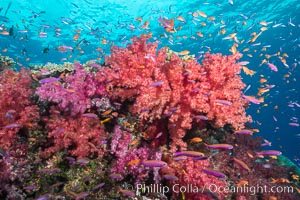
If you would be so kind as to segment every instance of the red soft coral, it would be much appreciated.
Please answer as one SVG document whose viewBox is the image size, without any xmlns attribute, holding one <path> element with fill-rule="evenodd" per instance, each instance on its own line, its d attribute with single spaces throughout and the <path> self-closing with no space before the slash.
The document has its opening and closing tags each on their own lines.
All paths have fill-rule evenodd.
<svg viewBox="0 0 300 200">
<path fill-rule="evenodd" d="M 16 135 L 21 129 L 25 132 L 28 130 L 32 130 L 37 127 L 37 122 L 39 118 L 38 107 L 34 105 L 30 98 L 33 93 L 31 86 L 32 81 L 29 72 L 23 68 L 20 72 L 6 69 L 0 76 L 0 97 L 1 95 L 0 104 L 0 148 L 7 149 L 14 143 L 14 139 Z"/>
<path fill-rule="evenodd" d="M 179 179 L 176 181 L 170 181 L 173 188 L 173 198 L 181 193 L 177 192 L 181 189 L 180 188 L 186 189 L 185 195 L 186 199 L 205 200 L 209 200 L 211 195 L 217 196 L 221 199 L 224 199 L 227 194 L 226 191 L 223 190 L 227 185 L 226 181 L 205 173 L 201 170 L 209 167 L 210 163 L 210 159 L 202 160 L 194 160 L 190 158 L 182 161 L 173 161 L 169 163 L 168 167 L 162 168 L 162 174 L 170 174 L 175 175 Z M 221 191 L 217 191 L 218 188 Z"/>
<path fill-rule="evenodd" d="M 75 118 L 68 116 L 61 117 L 61 114 L 54 106 L 51 110 L 51 114 L 49 119 L 45 119 L 46 124 L 46 128 L 48 131 L 48 137 L 53 139 L 53 145 L 45 150 L 42 154 L 44 156 L 48 156 L 55 152 L 63 150 L 67 150 L 68 154 L 78 157 L 83 157 L 92 156 L 95 152 L 97 156 L 101 156 L 104 153 L 105 133 L 103 129 L 99 123 L 99 119 L 93 118 L 88 117 L 80 115 Z"/>
<path fill-rule="evenodd" d="M 243 99 L 241 89 L 245 87 L 238 75 L 240 71 L 240 66 L 235 62 L 241 55 L 223 56 L 220 54 L 206 54 L 202 66 L 194 59 L 184 59 L 178 56 L 178 54 L 168 52 L 167 48 L 163 48 L 156 52 L 157 47 L 157 43 L 146 43 L 147 37 L 143 36 L 140 38 L 134 38 L 133 43 L 126 48 L 121 48 L 113 47 L 111 56 L 106 58 L 106 64 L 110 67 L 104 67 L 98 72 L 97 77 L 101 82 L 106 82 L 110 96 L 121 101 L 128 100 L 133 101 L 130 111 L 135 114 L 139 114 L 139 117 L 142 122 L 152 122 L 165 116 L 169 118 L 169 130 L 172 141 L 171 147 L 173 152 L 179 149 L 184 150 L 186 146 L 182 139 L 187 131 L 191 128 L 192 122 L 197 120 L 195 116 L 200 115 L 206 115 L 212 124 L 221 127 L 227 124 L 231 124 L 236 129 L 243 128 L 245 122 L 250 121 L 250 117 L 247 117 L 244 108 L 247 102 Z M 223 104 L 217 101 L 227 102 Z"/>
</svg>

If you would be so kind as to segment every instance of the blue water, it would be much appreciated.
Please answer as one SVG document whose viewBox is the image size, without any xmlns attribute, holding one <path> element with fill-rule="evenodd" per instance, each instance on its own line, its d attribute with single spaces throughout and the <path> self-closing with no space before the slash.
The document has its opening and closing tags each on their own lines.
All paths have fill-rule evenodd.
<svg viewBox="0 0 300 200">
<path fill-rule="evenodd" d="M 257 72 L 254 76 L 242 75 L 245 83 L 251 86 L 246 95 L 255 95 L 260 85 L 259 80 L 263 76 L 269 81 L 265 84 L 276 85 L 269 92 L 264 94 L 264 103 L 257 105 L 252 104 L 246 112 L 252 116 L 254 121 L 251 125 L 261 131 L 255 135 L 261 136 L 273 143 L 270 148 L 280 150 L 299 165 L 300 135 L 300 127 L 288 125 L 291 121 L 297 123 L 300 115 L 300 99 L 298 78 L 300 74 L 300 3 L 296 0 L 254 1 L 233 0 L 233 5 L 226 1 L 203 1 L 171 0 L 167 1 L 153 0 L 141 0 L 129 1 L 121 0 L 109 1 L 75 0 L 71 1 L 55 0 L 42 1 L 38 0 L 0 0 L 0 53 L 11 57 L 21 66 L 29 67 L 36 64 L 72 62 L 77 60 L 83 63 L 89 60 L 97 59 L 102 62 L 105 55 L 109 54 L 109 50 L 112 45 L 125 46 L 129 43 L 132 36 L 137 36 L 143 33 L 152 33 L 153 39 L 160 41 L 160 46 L 167 46 L 176 51 L 188 50 L 196 56 L 209 49 L 215 53 L 231 54 L 228 49 L 233 45 L 234 40 L 223 40 L 230 34 L 235 33 L 239 41 L 238 48 L 244 55 L 241 60 L 250 62 L 247 67 Z M 160 17 L 170 19 L 175 18 L 175 25 L 178 30 L 174 33 L 167 33 L 158 21 Z M 266 54 L 273 55 L 268 61 L 278 66 L 278 72 L 274 72 L 264 64 L 259 66 Z M 247 42 L 253 38 L 252 32 L 259 33 L 263 21 L 267 23 L 267 29 L 252 43 Z M 209 20 L 200 16 L 193 18 L 192 13 L 202 11 L 209 17 L 214 16 L 215 20 Z M 288 56 L 285 65 L 279 59 L 285 52 Z M 73 48 L 63 52 L 59 51 L 59 46 L 67 46 Z M 182 16 L 186 22 L 176 20 L 177 16 Z M 143 28 L 145 21 L 149 21 L 149 26 Z M 5 31 L 11 30 L 11 35 L 5 35 Z M 221 29 L 227 30 L 225 34 L 220 34 Z M 199 37 L 196 32 L 201 32 L 204 37 Z M 271 45 L 264 52 L 261 48 Z M 250 48 L 249 52 L 242 52 L 246 48 Z M 282 77 L 286 74 L 290 75 L 286 78 Z M 141 17 L 141 22 L 135 18 Z M 274 109 L 277 105 L 279 109 Z M 181 30 L 177 27 L 182 26 Z"/>
</svg>

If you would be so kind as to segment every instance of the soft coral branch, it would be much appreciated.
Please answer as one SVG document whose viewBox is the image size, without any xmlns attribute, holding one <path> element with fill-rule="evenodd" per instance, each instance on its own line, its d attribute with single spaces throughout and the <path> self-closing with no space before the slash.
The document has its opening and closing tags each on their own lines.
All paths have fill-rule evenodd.
<svg viewBox="0 0 300 200">
<path fill-rule="evenodd" d="M 0 104 L 0 147 L 4 149 L 9 148 L 14 142 L 16 135 L 21 129 L 26 132 L 26 130 L 32 130 L 37 127 L 37 122 L 39 118 L 38 108 L 31 99 L 31 95 L 33 94 L 33 90 L 31 89 L 31 85 L 32 81 L 28 71 L 23 69 L 19 72 L 6 69 L 0 76 L 0 97 L 1 95 Z"/>
</svg>

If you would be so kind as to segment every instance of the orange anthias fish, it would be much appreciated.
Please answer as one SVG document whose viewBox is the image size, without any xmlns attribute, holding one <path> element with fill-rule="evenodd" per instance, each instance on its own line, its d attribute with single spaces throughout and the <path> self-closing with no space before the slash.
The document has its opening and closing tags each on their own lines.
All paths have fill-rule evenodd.
<svg viewBox="0 0 300 200">
<path fill-rule="evenodd" d="M 135 20 L 141 22 L 142 21 L 142 17 L 139 17 L 135 18 Z"/>
<path fill-rule="evenodd" d="M 177 20 L 182 22 L 186 22 L 186 21 L 182 16 L 178 16 L 177 19 Z"/>
<path fill-rule="evenodd" d="M 182 51 L 177 54 L 180 55 L 188 55 L 190 52 L 191 51 L 185 50 Z"/>
<path fill-rule="evenodd" d="M 198 31 L 196 34 L 200 37 L 204 37 L 204 35 L 200 32 Z"/>
<path fill-rule="evenodd" d="M 242 67 L 242 68 L 245 74 L 248 75 L 253 76 L 256 72 L 252 70 L 251 70 L 245 66 Z"/>
<path fill-rule="evenodd" d="M 140 159 L 135 159 L 130 161 L 126 164 L 129 166 L 138 165 L 140 163 Z"/>
<path fill-rule="evenodd" d="M 1 32 L 0 33 L 2 35 L 9 35 L 9 32 L 5 30 Z"/>
<path fill-rule="evenodd" d="M 242 180 L 236 184 L 237 187 L 241 187 L 245 185 L 248 185 L 250 183 L 246 180 Z"/>
<path fill-rule="evenodd" d="M 144 29 L 149 29 L 149 27 L 148 27 L 150 23 L 149 21 L 145 21 L 142 27 Z"/>
<path fill-rule="evenodd" d="M 167 32 L 171 33 L 175 33 L 176 31 L 174 28 L 174 18 L 169 20 L 165 18 L 160 18 L 159 21 L 161 26 L 163 26 Z"/>
<path fill-rule="evenodd" d="M 203 141 L 202 138 L 198 137 L 194 137 L 196 138 L 192 138 L 189 142 L 192 144 L 195 143 L 199 143 Z"/>
<path fill-rule="evenodd" d="M 237 48 L 238 44 L 234 43 L 230 49 L 229 50 L 234 56 L 237 52 Z"/>
<path fill-rule="evenodd" d="M 202 17 L 207 18 L 207 14 L 201 11 L 198 11 L 198 14 Z"/>
<path fill-rule="evenodd" d="M 76 41 L 79 39 L 80 34 L 78 33 L 73 36 L 73 40 Z"/>
</svg>

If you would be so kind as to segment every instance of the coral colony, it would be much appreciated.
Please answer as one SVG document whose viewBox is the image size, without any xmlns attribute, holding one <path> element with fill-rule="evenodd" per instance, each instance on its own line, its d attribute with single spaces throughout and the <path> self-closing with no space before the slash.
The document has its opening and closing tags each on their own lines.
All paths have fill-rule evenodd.
<svg viewBox="0 0 300 200">
<path fill-rule="evenodd" d="M 190 55 L 171 51 L 166 47 L 159 49 L 157 43 L 148 42 L 150 35 L 142 35 L 133 39 L 127 48 L 112 47 L 110 56 L 105 57 L 105 63 L 101 65 L 92 61 L 82 65 L 77 62 L 60 65 L 50 65 L 17 71 L 4 67 L 0 75 L 0 199 L 7 199 L 109 199 L 197 199 L 201 200 L 218 199 L 270 199 L 299 199 L 299 177 L 295 167 L 279 164 L 283 157 L 279 151 L 260 149 L 264 139 L 252 136 L 257 130 L 247 125 L 253 119 L 246 115 L 245 109 L 253 102 L 243 96 L 242 90 L 245 86 L 240 76 L 241 64 L 237 62 L 242 55 L 238 52 L 228 56 L 207 53 L 200 64 Z M 272 193 L 265 192 L 256 187 L 278 187 L 291 189 Z M 232 189 L 237 187 L 245 189 L 238 191 Z M 224 189 L 230 188 L 231 192 Z"/>
</svg>

